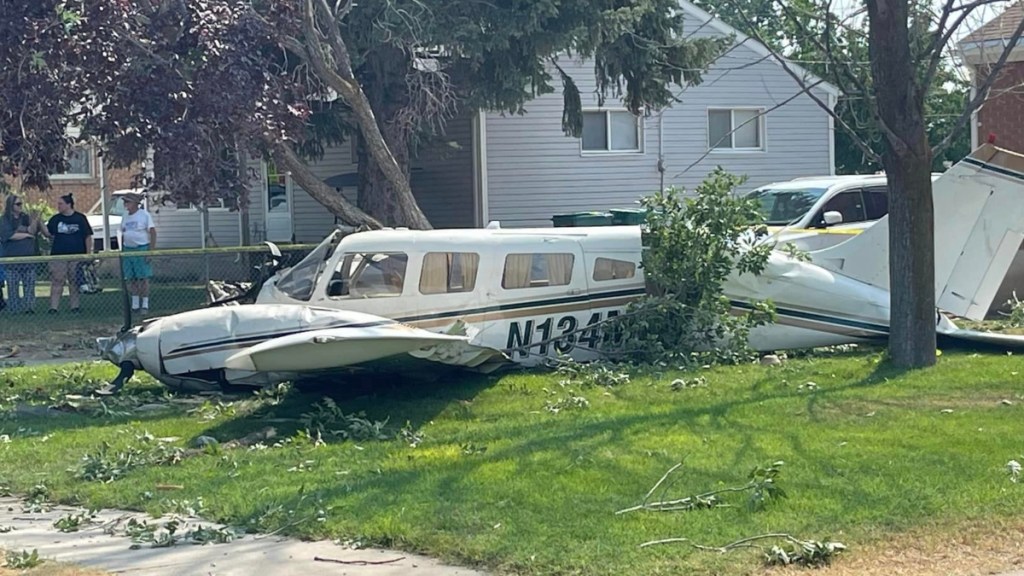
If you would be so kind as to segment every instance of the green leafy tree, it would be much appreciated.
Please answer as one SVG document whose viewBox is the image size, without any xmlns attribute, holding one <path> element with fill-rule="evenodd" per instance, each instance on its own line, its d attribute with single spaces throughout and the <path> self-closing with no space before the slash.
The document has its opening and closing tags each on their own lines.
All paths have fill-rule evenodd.
<svg viewBox="0 0 1024 576">
<path fill-rule="evenodd" d="M 83 137 L 102 141 L 106 163 L 121 167 L 144 159 L 149 148 L 155 151 L 153 180 L 147 184 L 171 191 L 178 200 L 199 201 L 217 196 L 245 196 L 245 158 L 248 153 L 270 158 L 335 215 L 352 224 L 429 226 L 409 188 L 409 165 L 420 142 L 443 131 L 446 121 L 479 108 L 518 113 L 529 99 L 561 89 L 566 99 L 564 129 L 577 137 L 582 127 L 582 107 L 576 80 L 561 70 L 560 58 L 589 58 L 594 62 L 593 73 L 601 97 L 619 98 L 636 114 L 661 108 L 673 102 L 673 87 L 699 84 L 702 73 L 730 42 L 728 38 L 690 38 L 683 34 L 683 17 L 674 0 L 516 0 L 508 2 L 393 0 L 342 1 L 310 0 L 142 0 L 108 1 L 12 0 L 4 4 L 0 101 L 7 116 L 0 117 L 3 171 L 28 175 L 33 184 L 46 186 L 48 173 L 60 168 L 71 140 L 63 132 L 68 123 L 83 125 Z M 360 204 L 356 207 L 318 179 L 306 162 L 323 153 L 324 147 L 355 135 L 358 143 Z"/>
<path fill-rule="evenodd" d="M 468 0 L 429 3 L 418 0 L 379 0 L 331 3 L 320 0 L 288 0 L 273 22 L 279 44 L 302 61 L 322 85 L 339 94 L 348 110 L 345 118 L 359 136 L 360 208 L 384 222 L 428 228 L 408 185 L 409 165 L 417 143 L 425 134 L 439 131 L 452 116 L 480 108 L 521 114 L 526 101 L 561 87 L 565 100 L 563 127 L 568 135 L 579 136 L 582 130 L 582 107 L 576 83 L 558 64 L 561 57 L 592 58 L 594 75 L 600 96 L 618 98 L 634 113 L 662 108 L 674 101 L 672 86 L 699 85 L 702 71 L 728 46 L 729 38 L 692 38 L 683 34 L 683 17 L 675 0 L 514 0 L 493 3 Z M 281 160 L 296 174 L 304 169 L 281 149 Z M 327 194 L 309 182 L 317 199 Z"/>
<path fill-rule="evenodd" d="M 732 304 L 722 289 L 731 274 L 759 274 L 767 263 L 773 245 L 758 241 L 766 232 L 757 201 L 735 194 L 744 179 L 716 168 L 690 197 L 674 187 L 641 200 L 646 212 L 642 263 L 649 294 L 629 308 L 620 326 L 624 355 L 646 362 L 669 361 L 680 363 L 743 360 L 751 356 L 746 340 L 750 329 L 772 319 L 774 310 L 768 302 L 753 302 L 751 312 L 732 316 Z"/>
</svg>

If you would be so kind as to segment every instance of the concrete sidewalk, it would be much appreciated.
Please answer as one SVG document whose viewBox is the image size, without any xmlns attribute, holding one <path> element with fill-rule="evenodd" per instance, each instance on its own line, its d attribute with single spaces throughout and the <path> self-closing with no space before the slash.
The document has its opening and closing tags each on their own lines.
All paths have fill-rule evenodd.
<svg viewBox="0 0 1024 576">
<path fill-rule="evenodd" d="M 76 532 L 63 533 L 53 526 L 54 521 L 71 513 L 81 513 L 82 509 L 59 506 L 46 513 L 22 513 L 23 501 L 16 498 L 0 498 L 0 530 L 12 529 L 0 533 L 0 548 L 17 552 L 36 549 L 42 558 L 94 568 L 117 574 L 144 574 L 148 576 L 202 575 L 207 576 L 304 576 L 310 574 L 332 574 L 352 576 L 485 576 L 482 572 L 446 565 L 426 556 L 379 549 L 349 549 L 328 541 L 306 542 L 275 536 L 246 535 L 228 543 L 200 545 L 182 542 L 168 548 L 152 548 L 146 543 L 136 550 L 129 549 L 133 542 L 127 536 L 106 534 L 102 527 L 132 518 L 152 524 L 161 524 L 170 518 L 154 519 L 142 513 L 108 510 L 98 513 L 94 523 Z M 188 517 L 187 526 L 178 532 L 199 526 L 218 528 L 222 526 Z"/>
</svg>

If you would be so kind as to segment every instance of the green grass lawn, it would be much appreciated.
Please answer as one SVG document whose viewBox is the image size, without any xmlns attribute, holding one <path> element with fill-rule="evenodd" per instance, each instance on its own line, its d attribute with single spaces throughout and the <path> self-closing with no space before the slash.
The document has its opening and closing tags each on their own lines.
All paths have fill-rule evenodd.
<svg viewBox="0 0 1024 576">
<path fill-rule="evenodd" d="M 11 440 L 0 444 L 0 482 L 21 494 L 43 482 L 52 498 L 99 507 L 119 506 L 164 513 L 202 496 L 204 516 L 254 530 L 351 540 L 429 553 L 449 561 L 524 574 L 673 574 L 722 571 L 729 573 L 759 572 L 759 556 L 750 550 L 711 555 L 681 544 L 639 548 L 641 542 L 678 536 L 714 546 L 765 532 L 786 532 L 802 538 L 842 540 L 857 555 L 887 536 L 923 526 L 954 527 L 963 522 L 1013 519 L 1024 507 L 1024 485 L 1011 482 L 1005 464 L 1024 455 L 1021 443 L 1024 363 L 1016 356 L 945 353 L 935 368 L 902 374 L 884 366 L 876 353 L 792 360 L 779 367 L 748 366 L 712 369 L 700 374 L 633 375 L 630 382 L 611 387 L 571 387 L 590 407 L 552 412 L 545 407 L 574 405 L 555 374 L 452 378 L 429 384 L 382 379 L 372 392 L 333 390 L 332 397 L 347 415 L 365 411 L 367 421 L 387 421 L 384 439 L 347 439 L 326 433 L 321 444 L 302 434 L 301 414 L 319 410 L 325 430 L 360 430 L 359 422 L 328 418 L 318 393 L 187 402 L 160 397 L 161 389 L 145 377 L 126 390 L 128 395 L 102 405 L 72 398 L 79 408 L 66 415 L 33 416 L 13 410 L 17 403 L 67 404 L 66 394 L 87 392 L 116 371 L 103 365 L 5 369 L 0 375 L 0 432 Z M 683 512 L 614 512 L 636 504 L 671 466 L 684 462 L 664 496 L 674 498 L 744 483 L 752 466 L 784 460 L 778 483 L 789 495 L 755 512 L 744 507 L 745 493 L 723 496 L 733 507 Z M 279 435 L 258 448 L 210 449 L 172 465 L 145 464 L 108 483 L 80 479 L 83 467 L 102 472 L 116 468 L 118 453 L 153 453 L 160 437 L 173 438 L 165 446 L 187 447 L 201 434 L 228 441 L 272 425 Z M 696 386 L 671 386 L 676 377 Z"/>
</svg>

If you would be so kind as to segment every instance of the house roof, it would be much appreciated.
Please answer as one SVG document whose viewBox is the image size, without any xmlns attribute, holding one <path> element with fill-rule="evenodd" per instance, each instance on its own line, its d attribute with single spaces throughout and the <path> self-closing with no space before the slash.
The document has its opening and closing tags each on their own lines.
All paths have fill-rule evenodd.
<svg viewBox="0 0 1024 576">
<path fill-rule="evenodd" d="M 1024 1 L 1018 1 L 1010 6 L 1003 12 L 966 36 L 961 40 L 961 44 L 982 42 L 992 40 L 1002 40 L 1010 38 L 1024 17 Z"/>
<path fill-rule="evenodd" d="M 680 5 L 684 12 L 693 17 L 700 20 L 709 27 L 723 34 L 735 36 L 736 42 L 761 56 L 769 59 L 782 67 L 782 63 L 773 56 L 772 51 L 761 43 L 693 4 L 687 0 L 679 0 Z M 840 90 L 835 86 L 827 82 L 798 65 L 792 62 L 786 61 L 787 68 L 805 80 L 809 84 L 820 82 L 816 87 L 833 96 L 840 96 Z"/>
</svg>

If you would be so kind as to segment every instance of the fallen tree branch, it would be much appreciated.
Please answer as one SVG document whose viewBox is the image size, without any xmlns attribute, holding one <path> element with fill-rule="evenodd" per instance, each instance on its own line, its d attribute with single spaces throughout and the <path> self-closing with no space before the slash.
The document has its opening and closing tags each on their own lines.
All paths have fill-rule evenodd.
<svg viewBox="0 0 1024 576">
<path fill-rule="evenodd" d="M 723 554 L 736 549 L 755 548 L 763 548 L 754 542 L 765 540 L 783 540 L 789 547 L 774 545 L 765 552 L 765 562 L 770 565 L 788 565 L 793 564 L 817 567 L 829 564 L 837 555 L 846 550 L 846 546 L 840 542 L 808 540 L 801 540 L 787 533 L 768 533 L 740 539 L 721 546 L 709 546 L 693 543 L 687 538 L 669 538 L 641 543 L 640 548 L 665 544 L 689 542 L 691 546 L 698 550 Z"/>
<path fill-rule="evenodd" d="M 405 556 L 387 560 L 380 561 L 358 560 L 351 560 L 351 561 L 327 558 L 315 556 L 313 561 L 333 563 L 348 565 L 358 565 L 362 566 L 371 565 L 380 565 L 394 563 L 405 559 Z"/>
</svg>

